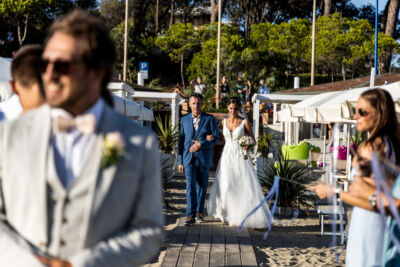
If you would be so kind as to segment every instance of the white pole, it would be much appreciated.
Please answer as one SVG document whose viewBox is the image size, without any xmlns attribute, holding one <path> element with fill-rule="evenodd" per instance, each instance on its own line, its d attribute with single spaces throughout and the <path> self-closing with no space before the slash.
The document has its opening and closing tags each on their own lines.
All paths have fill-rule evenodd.
<svg viewBox="0 0 400 267">
<path fill-rule="evenodd" d="M 349 166 L 348 162 L 350 159 L 349 154 L 350 156 L 350 148 L 351 132 L 351 126 L 349 122 L 347 125 L 347 151 L 346 160 L 347 158 L 346 167 L 346 175 L 348 175 L 350 170 L 350 164 Z"/>
<path fill-rule="evenodd" d="M 253 103 L 253 131 L 255 139 L 256 140 L 258 139 L 259 135 L 259 120 L 260 112 L 259 108 L 260 104 L 260 100 L 259 99 L 255 99 L 257 100 Z"/>
<path fill-rule="evenodd" d="M 315 60 L 315 40 L 316 22 L 316 0 L 313 0 L 313 8 L 312 27 L 312 44 L 311 63 L 311 86 L 314 86 L 314 78 Z"/>
<path fill-rule="evenodd" d="M 216 98 L 216 107 L 218 110 L 219 106 L 219 97 L 220 91 L 219 93 L 220 79 L 220 69 L 221 49 L 221 27 L 222 7 L 222 1 L 220 0 L 218 2 L 218 30 L 217 56 L 217 79 Z"/>
<path fill-rule="evenodd" d="M 370 81 L 370 87 L 374 87 L 375 75 L 375 68 L 371 68 Z"/>
<path fill-rule="evenodd" d="M 123 81 L 126 82 L 127 63 L 127 49 L 128 31 L 128 0 L 126 0 L 125 3 L 125 25 L 124 42 L 124 54 L 123 71 Z"/>
<path fill-rule="evenodd" d="M 325 167 L 326 155 L 326 135 L 327 125 L 325 124 L 323 124 L 323 129 L 322 127 L 323 131 L 323 167 Z"/>
</svg>

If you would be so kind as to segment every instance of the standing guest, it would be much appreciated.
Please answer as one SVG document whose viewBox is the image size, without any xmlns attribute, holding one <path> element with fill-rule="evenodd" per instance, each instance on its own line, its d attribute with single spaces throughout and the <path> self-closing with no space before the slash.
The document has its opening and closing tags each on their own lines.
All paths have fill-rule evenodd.
<svg viewBox="0 0 400 267">
<path fill-rule="evenodd" d="M 43 84 L 41 79 L 42 61 L 41 57 L 44 49 L 39 45 L 27 45 L 20 48 L 14 56 L 11 65 L 11 73 L 13 81 L 8 82 L 14 94 L 18 96 L 24 112 L 31 110 L 40 106 L 45 103 Z"/>
<path fill-rule="evenodd" d="M 201 76 L 198 76 L 195 81 L 194 79 L 190 81 L 190 83 L 194 88 L 194 92 L 202 95 L 203 97 L 206 90 L 206 86 L 202 83 L 202 79 Z"/>
<path fill-rule="evenodd" d="M 352 212 L 347 244 L 346 261 L 346 266 L 351 267 L 365 267 L 382 266 L 383 258 L 383 243 L 385 223 L 377 212 L 376 192 L 370 192 L 367 198 L 364 199 L 358 196 L 359 191 L 368 192 L 364 187 L 359 188 L 357 185 L 364 183 L 370 186 L 374 186 L 374 181 L 372 176 L 370 163 L 373 152 L 377 153 L 388 161 L 398 165 L 400 164 L 400 131 L 392 98 L 387 91 L 380 89 L 373 89 L 362 93 L 357 102 L 355 118 L 358 132 L 369 132 L 369 138 L 361 144 L 357 151 L 358 156 L 354 157 L 351 174 L 353 182 L 350 186 L 350 192 L 344 192 L 326 184 L 322 183 L 311 188 L 321 198 L 331 197 L 336 191 L 341 199 L 348 204 L 355 206 Z M 388 184 L 393 184 L 393 180 L 388 180 Z"/>
<path fill-rule="evenodd" d="M 226 104 L 230 94 L 230 86 L 228 82 L 227 83 L 227 78 L 224 74 L 222 77 L 220 88 L 221 103 Z"/>
<path fill-rule="evenodd" d="M 245 90 L 246 95 L 245 99 L 246 97 L 246 105 L 250 105 L 252 100 L 252 96 L 254 95 L 254 88 L 252 84 L 251 80 L 248 79 L 246 82 L 246 86 L 244 90 Z"/>
<path fill-rule="evenodd" d="M 260 85 L 258 89 L 258 93 L 261 94 L 270 94 L 269 88 L 266 86 L 265 85 L 265 80 L 263 79 L 261 79 L 259 83 Z"/>
<path fill-rule="evenodd" d="M 242 82 L 242 79 L 240 78 L 238 78 L 237 83 L 234 89 L 235 91 L 238 95 L 239 99 L 241 103 L 241 105 L 244 105 L 245 101 L 246 94 L 245 87 Z"/>
<path fill-rule="evenodd" d="M 111 107 L 112 99 L 106 87 L 109 82 L 115 60 L 114 44 L 107 34 L 106 28 L 100 20 L 80 11 L 75 11 L 66 17 L 58 20 L 51 26 L 42 58 L 45 65 L 42 76 L 48 103 L 12 121 L 0 125 L 0 167 L 2 171 L 0 179 L 0 262 L 5 266 L 61 266 L 65 267 L 118 266 L 139 266 L 149 261 L 158 251 L 162 235 L 163 221 L 162 211 L 160 167 L 156 138 L 152 133 L 114 111 Z"/>
<path fill-rule="evenodd" d="M 215 145 L 219 142 L 219 135 L 214 116 L 202 112 L 202 95 L 194 93 L 189 97 L 189 105 L 192 112 L 181 119 L 178 160 L 179 166 L 179 171 L 186 174 L 186 190 L 187 204 L 185 225 L 191 225 L 196 222 L 203 222 L 204 218 L 203 213 L 209 175 L 209 170 L 212 165 L 211 147 Z M 213 139 L 209 141 L 208 136 L 212 135 Z"/>
</svg>

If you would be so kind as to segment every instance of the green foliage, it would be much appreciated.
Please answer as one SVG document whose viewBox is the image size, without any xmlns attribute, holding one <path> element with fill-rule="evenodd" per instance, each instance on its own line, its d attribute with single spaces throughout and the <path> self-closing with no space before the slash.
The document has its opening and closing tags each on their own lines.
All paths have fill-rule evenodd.
<svg viewBox="0 0 400 267">
<path fill-rule="evenodd" d="M 159 116 L 155 118 L 156 122 L 156 126 L 157 134 L 159 140 L 159 144 L 160 150 L 165 152 L 166 153 L 171 153 L 177 145 L 179 138 L 178 125 L 176 125 L 173 129 L 171 121 L 166 115 L 164 122 L 162 120 L 160 116 Z"/>
<path fill-rule="evenodd" d="M 277 162 L 269 161 L 259 174 L 260 183 L 264 191 L 267 192 L 271 189 L 274 181 L 274 177 L 278 175 L 282 178 L 279 183 L 279 191 L 278 206 L 285 207 L 291 207 L 310 206 L 304 193 L 307 191 L 306 186 L 310 179 L 309 171 L 308 167 L 295 161 L 291 161 L 282 156 Z"/>
<path fill-rule="evenodd" d="M 268 158 L 268 153 L 273 152 L 275 156 L 279 150 L 280 146 L 277 135 L 270 133 L 263 132 L 263 134 L 258 137 L 257 142 L 257 152 L 261 154 L 261 158 L 262 156 L 266 161 Z"/>
<path fill-rule="evenodd" d="M 195 31 L 193 25 L 190 23 L 187 24 L 179 23 L 173 25 L 165 34 L 160 36 L 156 39 L 155 43 L 161 50 L 167 52 L 173 62 L 178 62 L 183 59 L 187 57 L 192 53 L 194 48 L 198 45 L 198 40 L 195 35 Z"/>
<path fill-rule="evenodd" d="M 366 140 L 367 140 L 367 135 L 366 133 L 358 132 L 358 131 L 353 135 L 351 137 L 351 142 L 352 142 L 356 145 L 358 146 L 363 142 Z"/>
</svg>

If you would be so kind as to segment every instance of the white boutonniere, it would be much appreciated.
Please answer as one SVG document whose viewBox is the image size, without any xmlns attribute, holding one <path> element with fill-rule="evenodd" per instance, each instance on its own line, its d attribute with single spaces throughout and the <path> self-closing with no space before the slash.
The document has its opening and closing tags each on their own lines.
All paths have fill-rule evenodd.
<svg viewBox="0 0 400 267">
<path fill-rule="evenodd" d="M 103 141 L 103 154 L 101 162 L 102 169 L 108 166 L 116 163 L 119 157 L 120 157 L 124 154 L 125 150 L 125 143 L 120 133 L 118 132 L 112 132 L 107 134 Z"/>
</svg>

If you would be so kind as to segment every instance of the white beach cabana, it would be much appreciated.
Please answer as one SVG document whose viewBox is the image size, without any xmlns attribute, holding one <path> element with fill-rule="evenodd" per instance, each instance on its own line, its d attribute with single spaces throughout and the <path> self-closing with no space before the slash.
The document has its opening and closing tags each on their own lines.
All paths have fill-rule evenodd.
<svg viewBox="0 0 400 267">
<path fill-rule="evenodd" d="M 135 91 L 135 93 L 132 97 L 134 100 L 139 101 L 151 101 L 149 102 L 158 101 L 169 102 L 171 105 L 171 126 L 174 127 L 178 125 L 179 117 L 179 102 L 181 99 L 177 93 L 173 93 L 153 92 L 139 91 Z"/>
<path fill-rule="evenodd" d="M 259 132 L 258 130 L 260 126 L 259 120 L 260 114 L 260 107 L 259 109 L 261 103 L 271 103 L 273 106 L 274 116 L 273 120 L 275 125 L 276 120 L 277 106 L 279 104 L 294 104 L 304 100 L 312 96 L 313 95 L 304 95 L 296 94 L 298 95 L 280 94 L 255 94 L 252 99 L 253 107 L 253 130 L 256 141 L 259 136 Z M 282 129 L 285 133 L 285 142 L 287 143 L 291 142 L 292 137 L 292 122 L 294 122 L 294 127 L 298 126 L 298 121 L 296 118 L 295 120 L 284 124 L 286 125 L 282 125 Z M 296 129 L 294 132 L 298 132 Z"/>
<path fill-rule="evenodd" d="M 108 89 L 112 92 L 115 108 L 118 112 L 128 117 L 142 122 L 145 121 L 154 121 L 153 111 L 137 103 L 132 100 L 132 96 L 138 93 L 138 92 L 134 90 L 131 86 L 126 83 L 122 82 L 114 82 L 107 85 Z"/>
</svg>

